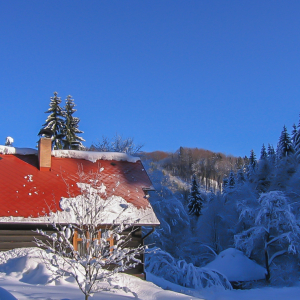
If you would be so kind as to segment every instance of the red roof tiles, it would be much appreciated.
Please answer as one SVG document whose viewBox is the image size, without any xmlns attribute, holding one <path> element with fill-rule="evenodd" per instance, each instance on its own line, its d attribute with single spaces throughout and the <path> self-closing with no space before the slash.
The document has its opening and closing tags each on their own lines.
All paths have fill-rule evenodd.
<svg viewBox="0 0 300 300">
<path fill-rule="evenodd" d="M 4 155 L 0 154 L 0 217 L 12 216 L 17 217 L 37 217 L 49 212 L 49 206 L 53 212 L 58 209 L 61 197 L 77 196 L 81 193 L 76 184 L 79 180 L 79 171 L 81 170 L 86 174 L 91 172 L 95 173 L 100 172 L 100 179 L 106 187 L 106 192 L 108 197 L 112 195 L 120 196 L 130 203 L 139 208 L 144 208 L 150 204 L 145 197 L 144 189 L 152 189 L 152 184 L 140 160 L 135 163 L 124 161 L 119 161 L 99 160 L 95 163 L 82 159 L 52 157 L 52 162 L 51 171 L 45 172 L 39 171 L 38 166 L 37 155 Z"/>
</svg>

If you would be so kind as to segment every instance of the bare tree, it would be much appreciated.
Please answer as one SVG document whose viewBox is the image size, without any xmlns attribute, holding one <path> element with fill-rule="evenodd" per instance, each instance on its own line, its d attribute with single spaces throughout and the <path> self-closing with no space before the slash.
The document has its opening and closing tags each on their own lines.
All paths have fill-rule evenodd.
<svg viewBox="0 0 300 300">
<path fill-rule="evenodd" d="M 96 143 L 98 144 L 94 144 L 89 148 L 92 150 L 103 152 L 121 152 L 126 153 L 130 155 L 134 155 L 140 152 L 140 151 L 143 146 L 142 144 L 138 144 L 136 145 L 133 138 L 123 138 L 121 135 L 117 134 L 114 138 L 110 139 L 106 137 L 103 137 L 101 142 Z"/>
</svg>

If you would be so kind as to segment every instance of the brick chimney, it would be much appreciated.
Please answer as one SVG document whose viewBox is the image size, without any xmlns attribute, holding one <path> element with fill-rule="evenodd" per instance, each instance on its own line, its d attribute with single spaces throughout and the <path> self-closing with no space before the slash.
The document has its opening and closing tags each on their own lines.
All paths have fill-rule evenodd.
<svg viewBox="0 0 300 300">
<path fill-rule="evenodd" d="M 52 144 L 52 140 L 51 138 L 41 137 L 39 141 L 38 148 L 38 155 L 39 167 L 40 171 L 50 171 L 51 169 L 51 156 Z"/>
</svg>

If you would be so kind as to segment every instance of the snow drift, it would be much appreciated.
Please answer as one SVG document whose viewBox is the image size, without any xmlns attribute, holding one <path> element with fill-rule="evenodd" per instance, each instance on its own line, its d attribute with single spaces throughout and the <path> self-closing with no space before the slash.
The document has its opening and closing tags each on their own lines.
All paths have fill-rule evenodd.
<svg viewBox="0 0 300 300">
<path fill-rule="evenodd" d="M 220 253 L 214 260 L 206 265 L 205 268 L 219 272 L 226 276 L 229 281 L 247 281 L 265 279 L 266 269 L 262 267 L 255 262 L 249 259 L 243 252 L 238 250 L 234 248 L 228 248 Z"/>
</svg>

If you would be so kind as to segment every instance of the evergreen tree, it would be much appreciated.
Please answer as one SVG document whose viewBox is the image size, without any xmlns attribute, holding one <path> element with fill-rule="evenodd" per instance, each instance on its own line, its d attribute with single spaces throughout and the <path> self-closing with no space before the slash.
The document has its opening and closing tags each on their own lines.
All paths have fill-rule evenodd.
<svg viewBox="0 0 300 300">
<path fill-rule="evenodd" d="M 201 212 L 203 205 L 204 200 L 203 199 L 200 194 L 198 184 L 195 176 L 193 176 L 191 189 L 190 193 L 188 197 L 188 207 L 189 213 L 190 215 L 194 215 L 198 217 L 202 214 Z"/>
<path fill-rule="evenodd" d="M 45 123 L 39 133 L 39 135 L 42 135 L 42 131 L 47 129 L 52 131 L 52 145 L 54 149 L 61 149 L 63 148 L 62 141 L 63 135 L 62 131 L 65 125 L 64 117 L 63 112 L 60 106 L 61 100 L 61 98 L 57 96 L 59 94 L 56 92 L 54 92 L 54 96 L 50 98 L 50 108 L 44 113 L 49 113 L 49 115 Z"/>
<path fill-rule="evenodd" d="M 262 146 L 260 159 L 262 160 L 267 158 L 267 154 L 265 145 L 263 144 Z"/>
<path fill-rule="evenodd" d="M 250 153 L 249 162 L 247 166 L 247 179 L 251 182 L 253 182 L 254 181 L 256 177 L 255 173 L 256 171 L 257 163 L 256 156 L 254 150 L 251 150 Z"/>
<path fill-rule="evenodd" d="M 231 170 L 229 175 L 227 187 L 230 189 L 234 188 L 235 184 L 235 176 L 233 171 Z"/>
<path fill-rule="evenodd" d="M 294 153 L 292 142 L 287 131 L 287 130 L 286 126 L 284 126 L 280 137 L 279 140 L 277 150 L 277 155 L 278 159 L 280 159 L 284 157 L 286 157 L 292 153 Z"/>
<path fill-rule="evenodd" d="M 246 180 L 244 172 L 245 171 L 241 168 L 240 168 L 237 173 L 237 184 L 243 184 Z"/>
<path fill-rule="evenodd" d="M 253 168 L 251 169 L 254 169 L 256 165 L 256 156 L 253 149 L 250 151 L 249 164 L 249 166 Z"/>
<path fill-rule="evenodd" d="M 276 154 L 273 146 L 269 144 L 268 145 L 268 153 L 267 151 L 268 157 L 268 161 L 272 163 L 273 165 L 275 162 L 276 158 Z"/>
<path fill-rule="evenodd" d="M 228 185 L 228 178 L 226 177 L 223 178 L 222 188 L 222 192 L 224 192 L 226 189 Z"/>
<path fill-rule="evenodd" d="M 296 129 L 294 126 L 293 129 L 293 133 L 292 131 L 293 136 L 292 137 L 293 141 L 293 145 L 294 151 L 299 161 L 300 155 L 300 121 L 299 119 L 299 123 L 297 127 L 296 133 L 295 130 Z"/>
<path fill-rule="evenodd" d="M 298 130 L 297 132 L 297 127 L 295 123 L 294 123 L 292 127 L 293 127 L 291 140 L 292 140 L 294 146 L 296 138 L 297 134 Z"/>
<path fill-rule="evenodd" d="M 82 144 L 83 141 L 86 141 L 81 137 L 79 137 L 78 134 L 84 133 L 78 129 L 78 124 L 81 120 L 78 118 L 73 116 L 74 112 L 78 111 L 75 108 L 74 99 L 69 95 L 66 100 L 66 104 L 64 110 L 65 123 L 63 129 L 62 128 L 63 136 L 63 148 L 66 149 L 72 149 L 77 150 L 85 148 Z"/>
</svg>

